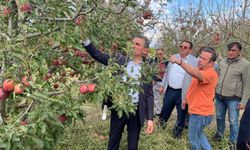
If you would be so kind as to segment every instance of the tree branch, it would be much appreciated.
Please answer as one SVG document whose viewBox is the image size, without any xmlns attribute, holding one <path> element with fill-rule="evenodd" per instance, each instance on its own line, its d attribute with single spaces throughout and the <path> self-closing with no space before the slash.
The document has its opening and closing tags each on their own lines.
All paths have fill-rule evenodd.
<svg viewBox="0 0 250 150">
<path fill-rule="evenodd" d="M 9 41 L 11 41 L 10 37 L 6 34 L 1 32 L 0 31 L 0 35 L 5 38 Z"/>
<path fill-rule="evenodd" d="M 98 4 L 94 3 L 96 5 L 87 11 L 85 12 L 80 11 L 84 8 L 85 5 L 83 3 L 79 9 L 72 18 L 58 18 L 44 17 L 38 17 L 37 19 L 43 20 L 54 21 L 71 21 L 75 19 L 79 16 L 81 15 L 85 15 L 92 12 L 97 6 L 97 5 Z"/>
<path fill-rule="evenodd" d="M 32 102 L 27 108 L 24 112 L 19 118 L 18 121 L 20 121 L 29 111 L 34 103 L 34 99 Z"/>
<path fill-rule="evenodd" d="M 24 38 L 22 39 L 17 40 L 16 42 L 20 42 L 26 39 L 28 39 L 36 37 L 42 35 L 43 33 L 39 32 L 35 33 L 34 33 L 24 36 Z M 44 34 L 44 35 L 48 35 L 52 33 L 60 30 L 60 28 L 58 27 L 56 28 L 51 31 L 44 33 Z"/>
<path fill-rule="evenodd" d="M 37 17 L 37 19 L 41 20 L 54 21 L 70 21 L 73 19 L 71 18 L 58 18 L 44 17 Z"/>
<path fill-rule="evenodd" d="M 67 91 L 55 91 L 51 92 L 43 92 L 49 96 L 53 96 L 63 94 L 69 92 Z"/>
<path fill-rule="evenodd" d="M 117 15 L 119 15 L 123 13 L 126 9 L 128 7 L 130 0 L 127 0 L 125 4 L 119 12 L 116 12 Z"/>
</svg>

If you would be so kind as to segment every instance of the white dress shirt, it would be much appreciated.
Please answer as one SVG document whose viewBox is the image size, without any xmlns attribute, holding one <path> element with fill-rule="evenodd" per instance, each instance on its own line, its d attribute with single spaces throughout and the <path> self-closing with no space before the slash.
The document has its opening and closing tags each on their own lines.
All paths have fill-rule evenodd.
<svg viewBox="0 0 250 150">
<path fill-rule="evenodd" d="M 133 61 L 129 61 L 126 67 L 127 72 L 130 77 L 136 80 L 134 84 L 138 84 L 139 86 L 139 82 L 138 78 L 139 79 L 141 74 L 140 72 L 141 68 L 141 64 L 135 64 Z M 139 101 L 139 91 L 133 91 L 131 88 L 131 92 L 129 94 L 132 98 L 132 102 L 134 103 L 138 103 Z M 123 79 L 125 81 L 127 81 L 127 78 L 124 74 Z"/>
<path fill-rule="evenodd" d="M 168 85 L 172 88 L 177 89 L 182 89 L 183 85 L 183 82 L 186 72 L 181 66 L 177 64 L 173 64 L 171 71 L 170 69 Z M 188 61 L 187 60 L 187 57 L 181 60 L 184 62 Z"/>
</svg>

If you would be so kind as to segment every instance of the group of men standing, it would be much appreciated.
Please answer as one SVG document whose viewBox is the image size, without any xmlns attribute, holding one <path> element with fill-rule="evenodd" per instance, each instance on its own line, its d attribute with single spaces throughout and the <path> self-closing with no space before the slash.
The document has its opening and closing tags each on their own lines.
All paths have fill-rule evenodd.
<svg viewBox="0 0 250 150">
<path fill-rule="evenodd" d="M 219 68 L 217 73 L 215 67 L 217 55 L 214 49 L 210 47 L 203 47 L 200 54 L 197 59 L 191 54 L 193 45 L 190 41 L 183 41 L 180 46 L 179 53 L 170 57 L 168 62 L 163 62 L 163 49 L 157 51 L 160 72 L 159 78 L 152 83 L 140 83 L 142 91 L 131 95 L 131 100 L 137 107 L 135 114 L 132 113 L 127 116 L 125 115 L 120 118 L 115 110 L 111 110 L 110 129 L 108 149 L 114 150 L 118 149 L 124 126 L 127 125 L 128 137 L 128 150 L 138 149 L 139 134 L 146 118 L 147 122 L 146 133 L 151 134 L 154 129 L 153 116 L 159 114 L 160 126 L 165 127 L 168 120 L 175 106 L 177 110 L 177 119 L 173 134 L 175 138 L 181 138 L 182 132 L 184 128 L 186 115 L 188 110 L 189 115 L 188 136 L 190 144 L 192 149 L 212 149 L 203 131 L 204 127 L 210 124 L 215 111 L 214 102 L 214 98 L 216 98 L 216 107 L 217 131 L 214 139 L 220 140 L 223 136 L 225 127 L 225 116 L 227 108 L 229 113 L 230 131 L 229 141 L 233 144 L 237 143 L 239 110 L 244 108 L 250 96 L 250 72 L 250 63 L 241 57 L 241 45 L 236 42 L 228 44 L 228 56 L 219 62 Z M 149 50 L 149 40 L 143 36 L 136 36 L 133 40 L 133 57 L 122 56 L 117 59 L 117 63 L 124 66 L 129 76 L 137 80 L 145 77 L 141 72 L 144 52 Z M 88 39 L 81 42 L 92 57 L 102 64 L 107 65 L 111 56 L 99 51 Z M 159 110 L 159 94 L 165 92 L 163 100 L 163 106 Z M 153 111 L 154 103 L 155 98 L 155 108 Z"/>
<path fill-rule="evenodd" d="M 250 97 L 250 65 L 248 61 L 240 56 L 242 48 L 241 43 L 235 42 L 230 43 L 227 47 L 227 57 L 224 58 L 216 64 L 216 53 L 214 49 L 210 47 L 203 47 L 200 54 L 197 58 L 192 55 L 192 50 L 193 44 L 188 41 L 182 41 L 180 48 L 179 53 L 171 57 L 163 78 L 162 85 L 160 92 L 166 91 L 163 100 L 163 104 L 160 115 L 160 125 L 164 128 L 175 106 L 176 107 L 177 113 L 177 120 L 173 132 L 173 136 L 176 138 L 180 138 L 185 125 L 186 112 L 188 111 L 189 115 L 189 127 L 188 136 L 192 149 L 211 149 L 207 139 L 203 132 L 204 127 L 211 123 L 215 111 L 216 109 L 216 115 L 217 131 L 213 138 L 214 141 L 219 141 L 223 138 L 225 127 L 226 112 L 228 109 L 228 118 L 230 126 L 229 145 L 233 150 L 236 146 L 239 128 L 239 110 L 244 109 Z M 215 100 L 215 109 L 214 106 L 214 98 Z M 242 132 L 243 134 L 247 134 L 247 133 Z M 248 131 L 248 135 L 249 133 L 250 127 Z M 248 140 L 249 141 L 250 134 Z"/>
</svg>

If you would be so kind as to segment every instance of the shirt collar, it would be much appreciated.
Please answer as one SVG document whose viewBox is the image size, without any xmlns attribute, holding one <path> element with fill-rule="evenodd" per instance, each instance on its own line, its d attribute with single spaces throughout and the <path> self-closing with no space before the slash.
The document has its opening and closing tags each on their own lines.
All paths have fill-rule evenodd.
<svg viewBox="0 0 250 150">
<path fill-rule="evenodd" d="M 182 58 L 182 60 L 186 60 L 189 59 L 190 55 L 189 53 L 185 58 Z M 177 55 L 179 59 L 180 57 L 181 59 L 180 54 Z"/>
</svg>

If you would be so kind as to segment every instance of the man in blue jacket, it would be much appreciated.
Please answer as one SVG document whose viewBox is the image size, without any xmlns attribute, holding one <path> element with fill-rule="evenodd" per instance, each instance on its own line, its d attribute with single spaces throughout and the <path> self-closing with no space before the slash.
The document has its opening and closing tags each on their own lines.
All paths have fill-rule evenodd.
<svg viewBox="0 0 250 150">
<path fill-rule="evenodd" d="M 147 124 L 146 133 L 150 135 L 153 131 L 153 102 L 154 104 L 152 83 L 140 83 L 141 89 L 142 87 L 142 92 L 136 92 L 131 95 L 133 104 L 137 105 L 137 109 L 135 114 L 131 113 L 130 112 L 129 116 L 123 115 L 119 118 L 117 111 L 113 109 L 111 111 L 110 130 L 109 137 L 108 150 L 118 150 L 121 138 L 125 125 L 127 125 L 128 137 L 128 150 L 134 150 L 138 149 L 138 144 L 141 127 L 142 127 L 146 118 Z M 142 68 L 142 60 L 143 52 L 149 48 L 149 41 L 146 37 L 142 36 L 136 36 L 133 40 L 133 58 L 131 59 L 127 56 L 121 55 L 116 59 L 117 63 L 126 67 L 127 74 L 131 77 L 139 81 L 139 77 L 143 77 L 141 72 Z M 96 60 L 101 63 L 105 65 L 109 64 L 110 55 L 105 53 L 100 52 L 89 40 L 86 40 L 81 42 L 85 48 L 90 55 Z M 122 78 L 126 78 L 124 74 Z"/>
</svg>

